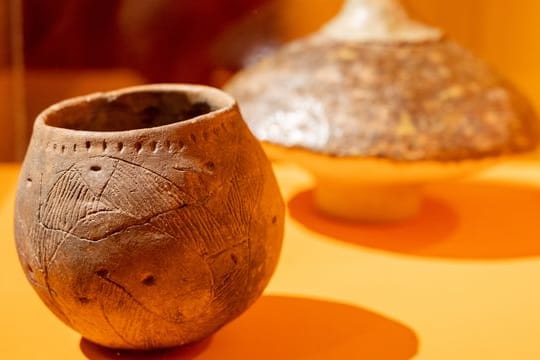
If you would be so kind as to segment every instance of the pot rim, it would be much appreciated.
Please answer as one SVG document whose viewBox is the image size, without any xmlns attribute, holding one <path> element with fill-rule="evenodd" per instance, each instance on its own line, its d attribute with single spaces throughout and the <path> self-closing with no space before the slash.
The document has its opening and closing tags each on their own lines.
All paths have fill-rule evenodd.
<svg viewBox="0 0 540 360">
<path fill-rule="evenodd" d="M 233 114 L 238 112 L 238 107 L 237 102 L 231 95 L 224 91 L 214 87 L 204 85 L 188 84 L 159 83 L 127 87 L 116 90 L 103 92 L 97 92 L 86 95 L 79 96 L 60 101 L 50 106 L 41 112 L 36 118 L 34 125 L 34 130 L 62 131 L 71 136 L 82 137 L 116 137 L 130 135 L 136 136 L 141 135 L 161 134 L 165 132 L 202 122 L 211 121 L 216 118 L 219 118 L 227 114 Z M 191 118 L 163 125 L 132 129 L 110 131 L 80 130 L 47 124 L 46 120 L 53 114 L 64 109 L 83 103 L 89 103 L 101 99 L 113 100 L 117 97 L 128 94 L 143 93 L 145 92 L 173 92 L 187 94 L 195 98 L 199 97 L 217 108 L 201 115 L 195 116 Z"/>
</svg>

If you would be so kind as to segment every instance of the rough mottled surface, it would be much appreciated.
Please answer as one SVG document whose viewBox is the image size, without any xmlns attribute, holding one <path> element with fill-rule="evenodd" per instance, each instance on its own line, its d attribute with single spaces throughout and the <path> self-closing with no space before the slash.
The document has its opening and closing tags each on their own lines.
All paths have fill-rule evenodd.
<svg viewBox="0 0 540 360">
<path fill-rule="evenodd" d="M 105 95 L 89 100 L 60 105 L 36 121 L 34 133 L 22 171 L 16 203 L 15 226 L 16 240 L 21 262 L 29 280 L 41 298 L 58 317 L 88 339 L 109 347 L 145 349 L 181 345 L 209 335 L 240 314 L 261 294 L 276 266 L 283 236 L 284 206 L 269 161 L 241 118 L 233 100 L 216 90 L 187 86 L 151 87 L 154 92 L 180 92 L 190 95 L 186 106 L 203 101 L 211 105 L 206 114 L 196 118 L 146 129 L 115 132 L 70 130 L 45 125 L 48 116 L 67 110 L 90 115 L 95 100 L 103 108 Z M 123 93 L 141 95 L 148 87 L 129 90 Z M 231 102 L 226 106 L 214 103 L 215 98 Z M 102 121 L 116 121 L 114 114 Z M 63 122 L 52 116 L 56 126 Z M 109 97 L 107 101 L 114 103 L 116 96 Z M 134 128 L 140 125 L 134 116 Z M 123 116 L 122 127 L 128 124 Z"/>
<path fill-rule="evenodd" d="M 415 43 L 375 43 L 336 41 L 316 35 L 288 45 L 272 57 L 240 73 L 228 84 L 227 89 L 238 101 L 252 131 L 260 140 L 287 147 L 297 147 L 335 156 L 357 156 L 405 161 L 424 160 L 448 161 L 509 154 L 530 150 L 538 143 L 537 118 L 528 102 L 514 89 L 463 48 L 447 40 Z"/>
</svg>

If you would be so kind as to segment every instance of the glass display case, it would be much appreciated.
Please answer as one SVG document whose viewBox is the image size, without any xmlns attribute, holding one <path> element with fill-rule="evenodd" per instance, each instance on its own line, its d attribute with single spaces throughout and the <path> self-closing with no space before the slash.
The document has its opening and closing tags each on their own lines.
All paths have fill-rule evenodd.
<svg viewBox="0 0 540 360">
<path fill-rule="evenodd" d="M 27 143 L 28 135 L 27 122 L 25 116 L 26 111 L 24 100 L 24 68 L 22 26 L 23 22 L 22 13 L 22 2 L 18 0 L 5 0 L 0 3 L 0 114 L 2 121 L 0 121 L 0 160 L 5 161 L 21 159 L 24 154 Z"/>
</svg>

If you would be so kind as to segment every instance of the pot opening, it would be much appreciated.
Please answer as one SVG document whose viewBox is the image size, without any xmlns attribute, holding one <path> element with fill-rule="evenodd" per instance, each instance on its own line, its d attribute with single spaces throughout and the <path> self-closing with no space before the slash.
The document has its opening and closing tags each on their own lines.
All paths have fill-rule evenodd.
<svg viewBox="0 0 540 360">
<path fill-rule="evenodd" d="M 44 120 L 46 124 L 50 126 L 75 130 L 92 131 L 123 131 L 163 126 L 184 121 L 218 110 L 220 106 L 200 97 L 194 98 L 183 92 L 165 91 L 142 91 L 126 93 L 118 96 L 101 97 L 75 103 L 50 113 Z"/>
</svg>

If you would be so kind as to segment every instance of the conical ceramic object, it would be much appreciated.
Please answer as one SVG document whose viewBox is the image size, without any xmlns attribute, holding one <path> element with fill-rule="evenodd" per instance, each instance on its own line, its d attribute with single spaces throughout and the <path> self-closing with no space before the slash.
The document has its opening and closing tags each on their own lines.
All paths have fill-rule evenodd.
<svg viewBox="0 0 540 360">
<path fill-rule="evenodd" d="M 314 35 L 289 44 L 273 56 L 236 75 L 226 88 L 239 102 L 251 130 L 263 142 L 271 157 L 296 161 L 311 170 L 316 177 L 315 202 L 325 212 L 343 218 L 372 221 L 400 220 L 417 214 L 421 203 L 421 186 L 426 183 L 459 177 L 506 156 L 523 153 L 534 149 L 538 141 L 537 118 L 531 106 L 523 96 L 485 64 L 460 46 L 444 37 L 441 31 L 411 20 L 397 0 L 347 0 L 339 15 Z"/>
<path fill-rule="evenodd" d="M 150 349 L 182 345 L 208 336 L 248 308 L 263 291 L 276 266 L 283 236 L 284 205 L 269 162 L 259 144 L 247 128 L 233 99 L 217 89 L 188 85 L 153 85 L 71 99 L 50 107 L 37 118 L 18 187 L 15 215 L 15 237 L 20 260 L 28 279 L 45 304 L 64 322 L 90 340 L 108 347 L 130 349 Z"/>
</svg>

